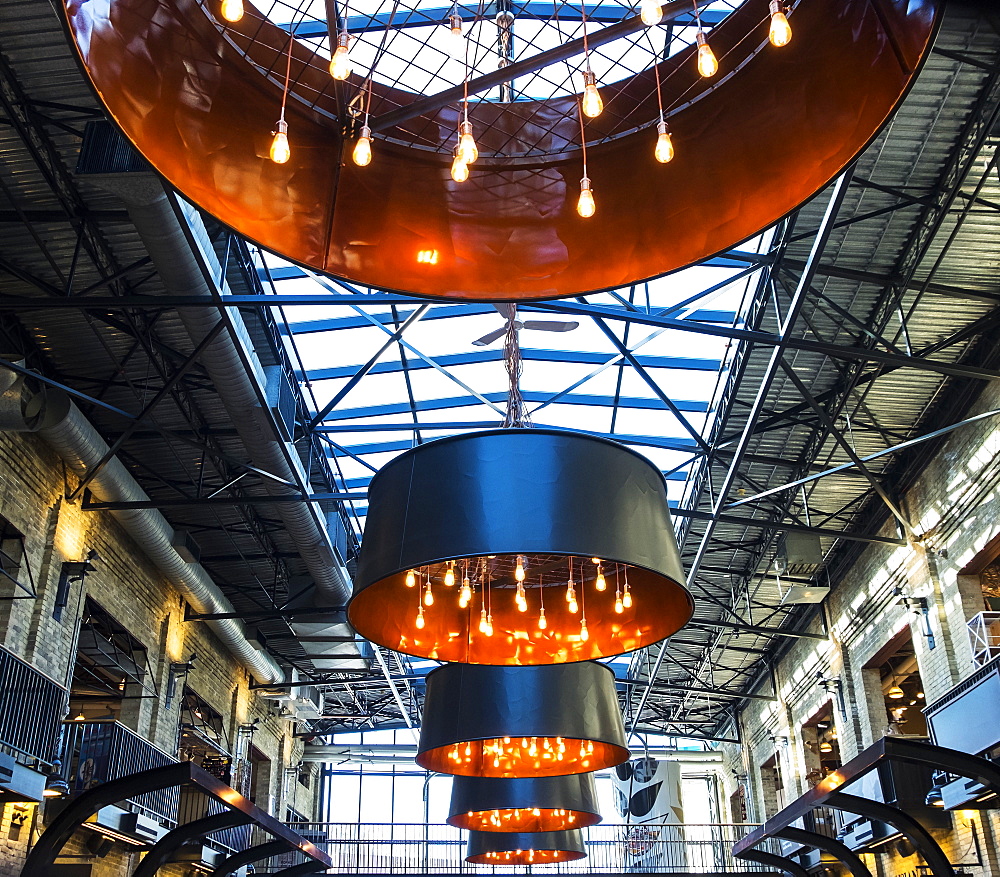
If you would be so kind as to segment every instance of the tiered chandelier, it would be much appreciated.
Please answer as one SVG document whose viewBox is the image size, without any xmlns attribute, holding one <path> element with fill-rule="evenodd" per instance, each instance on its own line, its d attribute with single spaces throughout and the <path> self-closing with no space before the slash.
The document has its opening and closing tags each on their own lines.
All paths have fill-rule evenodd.
<svg viewBox="0 0 1000 877">
<path fill-rule="evenodd" d="M 530 833 L 588 827 L 601 821 L 593 773 L 547 777 L 493 778 L 482 777 L 456 776 L 453 781 L 448 823 L 463 829 L 498 832 L 526 832 Z"/>
</svg>

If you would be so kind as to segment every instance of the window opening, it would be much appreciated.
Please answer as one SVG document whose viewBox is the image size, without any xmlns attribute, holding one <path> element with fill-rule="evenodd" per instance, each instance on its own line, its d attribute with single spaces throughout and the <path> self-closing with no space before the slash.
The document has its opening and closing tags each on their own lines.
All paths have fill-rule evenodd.
<svg viewBox="0 0 1000 877">
<path fill-rule="evenodd" d="M 37 593 L 30 565 L 25 562 L 24 535 L 11 524 L 7 519 L 0 516 L 0 578 L 14 586 L 5 594 L 0 599 L 16 599 L 37 598 Z"/>
<path fill-rule="evenodd" d="M 158 696 L 149 662 L 146 647 L 94 600 L 88 596 L 85 601 L 78 640 L 69 704 L 71 718 L 80 721 L 102 718 L 120 718 L 123 701 L 127 699 Z"/>
</svg>

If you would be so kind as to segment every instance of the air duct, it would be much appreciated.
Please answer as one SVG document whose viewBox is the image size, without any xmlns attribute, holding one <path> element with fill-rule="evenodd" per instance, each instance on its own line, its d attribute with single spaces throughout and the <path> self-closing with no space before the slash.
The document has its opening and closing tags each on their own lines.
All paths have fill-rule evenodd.
<svg viewBox="0 0 1000 877">
<path fill-rule="evenodd" d="M 159 274 L 167 294 L 202 297 L 211 302 L 214 293 L 208 277 L 218 278 L 224 276 L 199 213 L 183 201 L 176 200 L 187 230 L 159 181 L 149 174 L 95 173 L 88 167 L 88 177 L 121 198 Z M 234 333 L 222 332 L 204 351 L 199 360 L 211 378 L 216 390 L 254 465 L 281 480 L 263 478 L 263 487 L 273 495 L 288 496 L 290 483 L 297 484 L 304 492 L 309 489 L 295 449 L 278 440 L 267 404 L 267 378 L 242 319 L 236 311 L 229 312 Z M 352 581 L 335 553 L 320 511 L 311 503 L 278 503 L 275 508 L 315 584 L 318 605 L 344 606 L 352 593 Z M 201 343 L 220 321 L 218 310 L 210 307 L 179 308 L 179 316 L 195 345 Z M 224 280 L 216 292 L 227 294 Z"/>
<path fill-rule="evenodd" d="M 104 458 L 110 448 L 75 404 L 61 391 L 33 392 L 26 384 L 24 377 L 4 368 L 0 372 L 0 430 L 18 432 L 36 432 L 48 442 L 74 472 L 82 476 Z M 186 600 L 198 614 L 234 613 L 234 608 L 200 564 L 186 562 L 173 546 L 174 530 L 160 512 L 154 509 L 131 509 L 110 512 L 159 569 L 181 592 Z M 280 666 L 267 654 L 254 648 L 247 640 L 241 623 L 236 618 L 207 621 L 211 629 L 251 674 L 261 683 L 273 683 L 283 680 L 284 674 Z M 112 457 L 95 475 L 89 486 L 95 497 L 103 502 L 148 502 L 149 498 L 117 457 Z"/>
</svg>

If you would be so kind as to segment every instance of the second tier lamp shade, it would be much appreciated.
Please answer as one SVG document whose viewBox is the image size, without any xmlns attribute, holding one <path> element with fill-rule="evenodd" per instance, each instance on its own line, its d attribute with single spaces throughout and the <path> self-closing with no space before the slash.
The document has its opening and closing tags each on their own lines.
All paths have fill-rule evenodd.
<svg viewBox="0 0 1000 877">
<path fill-rule="evenodd" d="M 522 667 L 448 664 L 428 673 L 416 763 L 425 769 L 460 776 L 507 777 L 555 776 L 591 772 L 620 764 L 630 756 L 611 669 L 592 661 L 571 664 Z"/>
</svg>

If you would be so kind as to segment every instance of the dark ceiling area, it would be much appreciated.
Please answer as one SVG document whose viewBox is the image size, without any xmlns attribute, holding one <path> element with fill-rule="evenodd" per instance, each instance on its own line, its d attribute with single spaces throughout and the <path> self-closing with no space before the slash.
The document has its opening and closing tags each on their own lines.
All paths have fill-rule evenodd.
<svg viewBox="0 0 1000 877">
<path fill-rule="evenodd" d="M 526 319 L 574 321 L 579 329 L 524 339 L 525 396 L 537 425 L 583 429 L 615 439 L 647 455 L 664 474 L 696 616 L 679 634 L 613 664 L 629 730 L 712 740 L 730 736 L 733 709 L 746 697 L 770 698 L 769 665 L 795 638 L 826 638 L 803 629 L 821 610 L 817 601 L 870 545 L 935 551 L 933 533 L 899 501 L 945 436 L 961 425 L 984 382 L 1000 378 L 1000 15 L 986 4 L 948 4 L 931 54 L 904 102 L 879 135 L 837 180 L 771 230 L 694 270 L 620 290 L 518 307 Z M 319 615 L 310 607 L 317 563 L 353 571 L 364 526 L 367 481 L 389 458 L 419 442 L 500 423 L 505 394 L 499 350 L 470 343 L 501 322 L 489 304 L 433 302 L 359 287 L 297 269 L 269 256 L 168 192 L 164 202 L 184 234 L 151 248 L 143 192 L 163 193 L 159 182 L 111 128 L 70 51 L 60 19 L 44 0 L 6 0 L 0 32 L 0 361 L 30 374 L 31 386 L 68 391 L 145 494 L 111 503 L 89 492 L 89 479 L 67 479 L 66 495 L 94 513 L 157 509 L 190 544 L 248 632 L 287 670 L 287 685 L 308 684 L 323 692 L 323 711 L 301 733 L 311 735 L 419 723 L 424 674 L 432 666 L 353 639 L 338 610 Z M 242 356 L 231 382 L 256 387 L 256 416 L 233 419 L 239 407 L 207 355 L 221 338 Z M 209 290 L 199 301 L 179 287 L 173 264 L 184 256 Z M 308 528 L 321 524 L 330 535 L 333 552 L 309 547 Z M 596 368 L 603 371 L 600 392 L 583 380 Z M 637 341 L 656 333 L 656 345 L 637 352 Z M 282 467 L 262 462 L 264 445 Z"/>
</svg>

